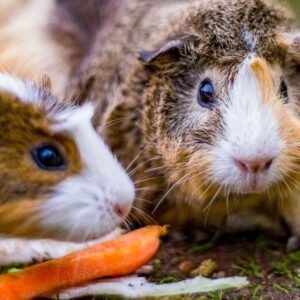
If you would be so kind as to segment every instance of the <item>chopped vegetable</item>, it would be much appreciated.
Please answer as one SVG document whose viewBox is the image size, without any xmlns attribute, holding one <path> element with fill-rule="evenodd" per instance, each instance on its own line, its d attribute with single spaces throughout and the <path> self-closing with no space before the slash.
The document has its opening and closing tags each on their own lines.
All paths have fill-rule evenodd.
<svg viewBox="0 0 300 300">
<path fill-rule="evenodd" d="M 59 294 L 59 299 L 66 300 L 91 295 L 95 296 L 100 295 L 110 295 L 121 296 L 125 298 L 148 297 L 156 297 L 160 298 L 166 296 L 182 295 L 187 294 L 200 293 L 226 289 L 231 288 L 240 288 L 249 284 L 249 283 L 246 277 L 230 277 L 219 279 L 210 279 L 199 276 L 191 279 L 187 279 L 179 282 L 162 284 L 149 283 L 145 278 L 133 276 L 131 277 L 127 277 L 109 280 L 101 280 L 101 282 L 92 284 L 82 287 L 73 288 L 65 291 Z"/>
<path fill-rule="evenodd" d="M 99 244 L 83 250 L 72 253 L 61 258 L 46 262 L 27 268 L 22 271 L 0 276 L 0 300 L 22 300 L 31 299 L 37 296 L 43 295 L 55 292 L 64 288 L 82 284 L 95 279 L 111 276 L 119 276 L 128 275 L 149 261 L 156 252 L 159 245 L 159 236 L 166 233 L 166 227 L 154 226 L 147 226 L 147 227 L 125 234 L 113 240 Z"/>
<path fill-rule="evenodd" d="M 218 264 L 214 261 L 211 259 L 207 259 L 203 261 L 199 267 L 191 272 L 192 275 L 195 276 L 200 275 L 206 277 L 210 277 L 218 268 Z"/>
</svg>

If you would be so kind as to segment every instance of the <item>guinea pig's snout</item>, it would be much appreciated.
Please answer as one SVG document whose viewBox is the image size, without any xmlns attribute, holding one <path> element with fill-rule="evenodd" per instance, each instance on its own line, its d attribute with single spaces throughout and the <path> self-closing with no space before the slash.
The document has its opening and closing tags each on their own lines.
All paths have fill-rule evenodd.
<svg viewBox="0 0 300 300">
<path fill-rule="evenodd" d="M 113 207 L 114 212 L 122 219 L 124 219 L 129 213 L 131 209 L 132 205 L 130 202 L 125 202 L 127 203 L 116 203 Z"/>
<path fill-rule="evenodd" d="M 244 172 L 257 174 L 268 170 L 271 166 L 273 162 L 274 159 L 270 157 L 257 157 L 249 159 L 244 158 L 234 159 L 234 161 L 236 165 L 240 170 Z"/>
</svg>

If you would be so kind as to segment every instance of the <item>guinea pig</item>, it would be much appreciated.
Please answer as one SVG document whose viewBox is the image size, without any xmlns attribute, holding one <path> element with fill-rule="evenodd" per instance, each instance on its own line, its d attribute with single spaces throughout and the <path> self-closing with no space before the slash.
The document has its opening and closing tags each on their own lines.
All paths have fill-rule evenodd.
<svg viewBox="0 0 300 300">
<path fill-rule="evenodd" d="M 95 108 L 93 104 L 88 102 L 81 106 L 77 106 L 63 102 L 51 94 L 47 80 L 44 80 L 44 86 L 39 86 L 31 81 L 22 79 L 6 73 L 0 73 L 0 226 L 0 234 L 11 236 L 31 238 L 49 238 L 76 241 L 83 241 L 103 236 L 113 230 L 121 223 L 130 211 L 135 195 L 133 184 L 123 168 L 94 129 L 91 121 Z"/>
<path fill-rule="evenodd" d="M 64 97 L 66 90 L 69 77 L 76 69 L 90 50 L 94 38 L 100 26 L 103 32 L 109 31 L 109 23 L 120 3 L 118 0 L 90 0 L 84 3 L 79 0 L 48 0 L 44 1 L 34 0 L 2 0 L 0 10 L 0 72 L 9 72 L 19 76 L 33 79 L 37 74 L 48 73 L 52 80 L 52 93 L 60 98 Z M 86 12 L 89 13 L 88 19 Z"/>
<path fill-rule="evenodd" d="M 142 2 L 131 0 L 121 4 L 119 15 L 112 21 L 110 33 L 104 42 L 96 39 L 89 55 L 73 78 L 69 87 L 75 97 L 87 97 L 98 103 L 101 120 L 98 129 L 119 159 L 125 164 L 131 164 L 130 173 L 137 183 L 138 205 L 144 207 L 145 199 L 152 202 L 150 209 L 157 220 L 181 226 L 190 222 L 209 228 L 217 228 L 226 222 L 227 217 L 242 212 L 269 214 L 273 219 L 282 218 L 289 226 L 294 235 L 300 235 L 299 168 L 300 164 L 299 147 L 299 68 L 295 57 L 299 56 L 297 45 L 297 31 L 287 10 L 267 0 L 223 0 Z M 137 56 L 137 48 L 141 50 Z"/>
<path fill-rule="evenodd" d="M 56 42 L 56 37 L 52 36 L 52 32 L 55 28 L 48 28 L 49 18 L 54 8 L 56 1 L 52 0 L 41 1 L 35 0 L 2 0 L 0 10 L 0 22 L 1 26 L 0 33 L 0 71 L 12 73 L 22 78 L 28 78 L 33 79 L 41 73 L 46 73 L 51 77 L 52 83 L 52 93 L 60 98 L 64 97 L 65 90 L 68 78 L 76 62 L 81 59 L 81 50 L 77 47 L 63 47 Z M 72 45 L 72 37 L 65 34 L 61 39 L 70 46 Z M 68 59 L 72 56 L 72 62 Z"/>
</svg>

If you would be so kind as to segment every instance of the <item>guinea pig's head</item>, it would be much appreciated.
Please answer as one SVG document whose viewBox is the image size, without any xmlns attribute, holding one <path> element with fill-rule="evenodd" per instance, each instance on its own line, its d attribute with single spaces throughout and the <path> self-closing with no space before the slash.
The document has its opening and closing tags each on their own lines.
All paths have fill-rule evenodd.
<svg viewBox="0 0 300 300">
<path fill-rule="evenodd" d="M 99 237 L 109 232 L 122 222 L 129 212 L 134 199 L 134 186 L 125 171 L 95 131 L 91 122 L 94 112 L 94 107 L 90 102 L 78 107 L 64 104 L 54 97 L 47 89 L 37 86 L 29 81 L 22 80 L 7 74 L 0 74 L 0 226 L 0 233 L 12 234 L 28 237 L 39 237 L 65 239 L 79 241 Z"/>
<path fill-rule="evenodd" d="M 284 42 L 280 32 L 288 22 L 279 9 L 265 5 L 263 1 L 233 1 L 229 3 L 222 1 L 213 1 L 208 7 L 194 6 L 186 20 L 181 20 L 174 38 L 168 37 L 169 41 L 152 51 L 141 52 L 140 56 L 149 72 L 149 82 L 144 97 L 144 127 L 151 145 L 156 145 L 156 150 L 168 168 L 170 181 L 183 192 L 191 203 L 200 203 L 217 198 L 229 199 L 230 195 L 248 195 L 260 193 L 271 194 L 286 194 L 298 184 L 300 167 L 299 146 L 299 123 L 296 110 L 297 102 L 296 92 L 299 85 L 292 82 L 286 68 L 289 45 Z"/>
</svg>

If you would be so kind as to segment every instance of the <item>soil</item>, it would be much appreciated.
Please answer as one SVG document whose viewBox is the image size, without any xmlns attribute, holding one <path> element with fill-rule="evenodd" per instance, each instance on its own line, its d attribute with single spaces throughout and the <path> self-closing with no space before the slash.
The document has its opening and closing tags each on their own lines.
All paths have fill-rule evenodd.
<svg viewBox="0 0 300 300">
<path fill-rule="evenodd" d="M 164 238 L 160 250 L 153 260 L 149 264 L 154 268 L 147 267 L 144 275 L 150 281 L 162 283 L 179 281 L 194 276 L 193 271 L 204 261 L 211 259 L 212 262 L 217 263 L 217 269 L 208 277 L 213 278 L 220 278 L 230 276 L 247 276 L 250 282 L 249 286 L 243 289 L 222 291 L 188 296 L 168 297 L 160 298 L 163 300 L 222 300 L 254 299 L 261 300 L 269 300 L 273 299 L 280 300 L 300 300 L 300 250 L 289 254 L 286 253 L 286 241 L 275 238 L 258 233 L 245 233 L 244 235 L 232 236 L 222 236 L 216 242 L 202 241 L 208 236 L 202 233 L 198 234 L 186 235 L 175 232 L 171 232 L 168 237 Z M 110 300 L 118 298 L 115 297 L 100 297 L 92 299 Z M 85 298 L 84 300 L 89 300 L 93 298 Z"/>
<path fill-rule="evenodd" d="M 281 241 L 277 239 L 259 234 L 248 233 L 243 236 L 224 236 L 214 243 L 206 242 L 195 242 L 195 240 L 176 234 L 164 242 L 157 256 L 152 262 L 154 270 L 149 279 L 156 282 L 179 280 L 190 277 L 193 271 L 186 273 L 178 270 L 184 261 L 194 262 L 198 266 L 205 260 L 210 259 L 218 265 L 217 270 L 211 274 L 210 278 L 217 278 L 240 275 L 247 276 L 251 284 L 247 287 L 239 290 L 233 290 L 216 292 L 203 295 L 184 297 L 180 299 L 195 299 L 199 300 L 212 299 L 257 299 L 261 300 L 266 299 L 300 299 L 300 250 L 287 255 L 285 241 Z"/>
<path fill-rule="evenodd" d="M 287 255 L 285 249 L 286 247 L 285 242 L 265 235 L 248 233 L 238 236 L 223 236 L 213 243 L 204 241 L 208 235 L 200 234 L 189 236 L 175 232 L 171 232 L 168 237 L 164 238 L 160 249 L 158 253 L 155 257 L 144 270 L 145 274 L 149 281 L 164 283 L 178 281 L 186 278 L 196 276 L 194 271 L 205 260 L 208 265 L 214 264 L 211 270 L 210 278 L 219 278 L 239 275 L 248 277 L 250 284 L 248 287 L 238 290 L 232 290 L 222 291 L 205 294 L 188 296 L 168 297 L 160 298 L 164 300 L 171 299 L 179 299 L 183 300 L 192 299 L 198 300 L 243 299 L 252 299 L 265 300 L 269 299 L 292 300 L 300 299 L 300 250 Z M 103 300 L 114 299 L 118 299 L 115 297 L 89 297 L 81 300 L 101 299 Z"/>
</svg>

